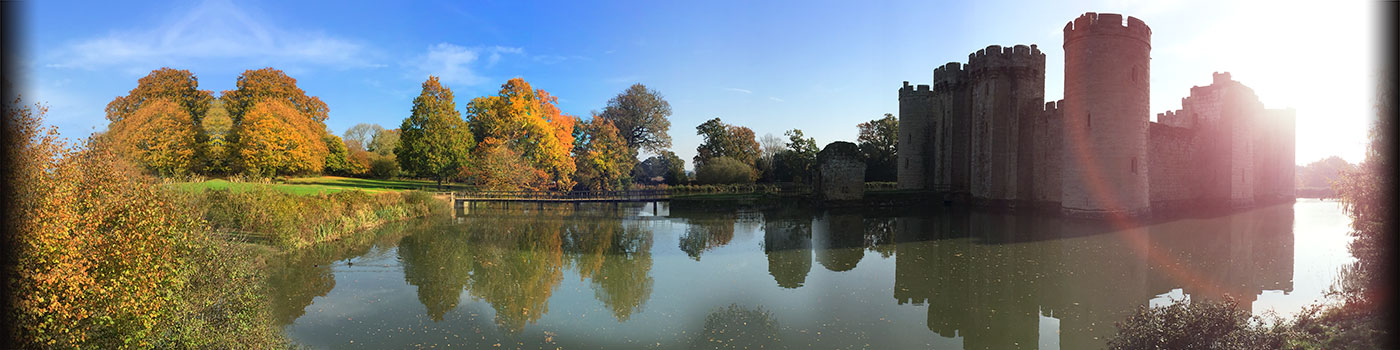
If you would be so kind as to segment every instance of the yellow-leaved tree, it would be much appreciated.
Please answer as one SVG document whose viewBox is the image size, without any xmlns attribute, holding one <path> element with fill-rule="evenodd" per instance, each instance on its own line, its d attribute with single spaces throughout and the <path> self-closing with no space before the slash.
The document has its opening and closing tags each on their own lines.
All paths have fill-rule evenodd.
<svg viewBox="0 0 1400 350">
<path fill-rule="evenodd" d="M 199 132 L 190 114 L 168 98 L 162 97 L 145 103 L 134 113 L 111 124 L 106 141 L 112 142 L 113 149 L 132 160 L 148 171 L 163 176 L 184 176 L 199 170 L 196 153 L 199 142 Z"/>
<path fill-rule="evenodd" d="M 276 99 L 268 99 L 256 103 L 242 117 L 235 130 L 239 137 L 236 154 L 238 168 L 247 174 L 255 176 L 275 176 L 314 173 L 324 168 L 326 158 L 329 151 L 321 135 L 325 131 L 317 123 L 304 115 L 284 100 Z"/>
<path fill-rule="evenodd" d="M 547 182 L 532 186 L 539 189 L 570 190 L 574 184 L 572 176 L 576 169 L 574 160 L 572 156 L 574 117 L 562 114 L 556 105 L 557 99 L 543 90 L 534 89 L 522 78 L 513 78 L 503 85 L 498 95 L 474 98 L 467 106 L 468 122 L 479 144 L 478 152 L 485 152 L 499 145 L 507 147 L 518 153 L 533 167 L 547 174 Z M 497 176 L 497 174 L 482 174 L 482 176 Z"/>
</svg>

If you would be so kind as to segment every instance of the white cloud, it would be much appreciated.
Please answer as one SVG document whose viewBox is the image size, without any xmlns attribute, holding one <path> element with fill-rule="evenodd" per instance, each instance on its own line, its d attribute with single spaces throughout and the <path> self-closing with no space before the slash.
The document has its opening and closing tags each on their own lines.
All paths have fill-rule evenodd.
<svg viewBox="0 0 1400 350">
<path fill-rule="evenodd" d="M 152 27 L 113 32 L 105 36 L 76 41 L 48 54 L 46 67 L 90 69 L 139 66 L 146 70 L 151 65 L 185 65 L 201 60 L 221 58 L 252 59 L 264 63 L 321 65 L 339 69 L 375 67 L 383 66 L 368 59 L 373 56 L 363 45 L 351 40 L 334 37 L 319 32 L 287 29 L 266 21 L 263 16 L 224 0 L 210 0 L 196 5 L 187 12 L 172 16 L 170 20 Z"/>
<path fill-rule="evenodd" d="M 770 97 L 772 96 L 768 97 L 770 100 L 778 102 L 785 102 L 784 100 L 776 97 Z"/>
<path fill-rule="evenodd" d="M 449 43 L 440 43 L 429 47 L 426 53 L 409 61 L 407 65 L 411 67 L 410 78 L 420 79 L 427 75 L 437 76 L 441 82 L 448 84 L 465 85 L 475 85 L 483 83 L 487 80 L 478 74 L 474 65 L 483 55 L 487 56 L 485 67 L 493 66 L 502 59 L 503 54 L 524 54 L 523 49 L 497 46 L 488 48 L 477 47 L 470 48 Z"/>
<path fill-rule="evenodd" d="M 753 92 L 750 90 L 738 88 L 726 88 L 725 90 L 742 93 L 746 94 L 750 94 Z"/>
</svg>

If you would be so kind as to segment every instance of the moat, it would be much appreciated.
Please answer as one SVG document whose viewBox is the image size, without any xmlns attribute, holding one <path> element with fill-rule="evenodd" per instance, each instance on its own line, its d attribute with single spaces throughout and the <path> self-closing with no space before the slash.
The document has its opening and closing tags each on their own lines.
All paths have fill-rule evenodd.
<svg viewBox="0 0 1400 350">
<path fill-rule="evenodd" d="M 451 218 L 422 219 L 382 226 L 358 242 L 340 242 L 296 252 L 272 262 L 274 316 L 292 340 L 313 348 L 392 348 L 425 347 L 588 349 L 611 348 L 827 348 L 1074 349 L 1103 347 L 1118 322 L 1139 306 L 1162 304 L 1179 297 L 1218 299 L 1230 295 L 1258 315 L 1272 310 L 1286 316 L 1321 298 L 1342 266 L 1354 260 L 1346 250 L 1349 219 L 1335 202 L 1301 198 L 1297 203 L 1268 206 L 1219 217 L 1187 219 L 1136 227 L 1047 216 L 1016 215 L 949 209 L 688 209 L 638 204 L 511 208 L 477 207 Z"/>
</svg>

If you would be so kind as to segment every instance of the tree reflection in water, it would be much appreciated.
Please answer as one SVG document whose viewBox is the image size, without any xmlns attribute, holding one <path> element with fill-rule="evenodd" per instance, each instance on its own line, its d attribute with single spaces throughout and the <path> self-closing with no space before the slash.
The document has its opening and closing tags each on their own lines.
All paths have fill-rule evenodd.
<svg viewBox="0 0 1400 350">
<path fill-rule="evenodd" d="M 895 316 L 909 309 L 892 304 L 916 304 L 914 327 L 931 330 L 906 333 L 911 338 L 958 338 L 965 348 L 1017 348 L 1058 343 L 1059 349 L 1100 348 L 1118 320 L 1155 297 L 1179 289 L 1193 298 L 1213 299 L 1231 295 L 1248 308 L 1263 290 L 1293 290 L 1293 206 L 1281 205 L 1214 218 L 1186 219 L 1122 230 L 1102 224 L 1043 216 L 1009 215 L 965 210 L 917 208 L 918 213 L 878 210 L 775 207 L 758 212 L 671 209 L 671 218 L 642 220 L 615 208 L 533 207 L 494 211 L 477 208 L 456 223 L 418 220 L 411 236 L 388 232 L 375 237 L 385 243 L 320 247 L 288 256 L 272 276 L 278 321 L 287 324 L 305 312 L 306 305 L 335 286 L 335 274 L 349 268 L 334 262 L 396 245 L 404 281 L 416 290 L 417 298 L 432 321 L 453 320 L 464 295 L 491 305 L 496 327 L 514 340 L 529 324 L 543 323 L 560 338 L 587 340 L 583 345 L 620 345 L 592 342 L 594 335 L 577 333 L 601 330 L 597 337 L 634 337 L 638 330 L 676 332 L 658 338 L 704 348 L 780 346 L 778 335 L 798 344 L 814 335 L 777 327 L 774 314 L 798 328 L 816 322 L 837 334 L 873 335 L 859 341 L 881 341 L 874 335 L 892 327 L 859 323 L 865 318 Z M 590 318 L 542 321 L 554 293 L 574 293 L 572 288 L 559 291 L 567 268 L 575 271 L 620 324 Z M 773 285 L 759 272 L 754 282 L 733 286 L 739 294 L 708 299 L 710 291 L 689 286 L 696 283 L 732 283 L 735 277 L 725 270 L 673 277 L 678 268 L 724 265 L 756 268 L 766 258 Z M 833 302 L 770 302 L 791 296 L 817 296 L 855 277 L 867 282 L 865 271 L 892 275 L 894 303 L 878 302 L 891 291 L 863 285 Z M 687 258 L 653 260 L 653 249 L 665 253 L 669 247 L 657 247 L 649 220 L 685 224 L 676 236 L 662 235 L 661 240 L 676 239 Z M 688 303 L 705 303 L 704 307 L 762 300 L 770 310 L 757 310 L 734 306 L 709 311 L 700 334 L 682 332 L 700 327 Z M 762 237 L 747 237 L 745 225 L 761 221 Z M 821 272 L 822 286 L 811 278 L 813 260 L 831 272 Z M 727 244 L 725 255 L 697 263 L 701 256 Z M 674 290 L 683 289 L 651 302 L 653 290 Z M 1047 318 L 1057 318 L 1058 332 L 1043 327 Z M 431 328 L 460 332 L 451 321 Z M 660 270 L 673 278 L 654 280 L 653 268 Z M 746 247 L 761 242 L 763 258 Z M 563 302 L 593 302 L 585 295 Z M 641 314 L 649 302 L 654 312 Z M 674 325 L 671 317 L 688 320 Z"/>
<path fill-rule="evenodd" d="M 274 322 L 280 326 L 286 326 L 305 314 L 305 308 L 310 305 L 316 297 L 327 295 L 336 285 L 334 274 L 331 269 L 331 263 L 376 252 L 383 252 L 393 248 L 407 233 L 420 230 L 426 223 L 420 220 L 400 223 L 392 223 L 381 226 L 366 234 L 356 235 L 343 240 L 325 243 L 285 253 L 281 256 L 269 261 L 268 291 Z"/>
<path fill-rule="evenodd" d="M 496 311 L 495 321 L 499 329 L 513 334 L 538 321 L 548 312 L 548 300 L 561 281 L 565 267 L 576 268 L 581 278 L 590 280 L 596 297 L 608 307 L 619 321 L 625 321 L 650 298 L 653 280 L 650 276 L 652 233 L 637 223 L 620 219 L 614 208 L 595 208 L 580 210 L 568 205 L 527 212 L 517 211 L 502 215 L 473 215 L 459 223 L 424 232 L 405 238 L 398 249 L 406 281 L 418 288 L 418 296 L 433 320 L 438 321 L 458 305 L 461 292 L 487 303 Z"/>
<path fill-rule="evenodd" d="M 773 348 L 782 342 L 779 336 L 779 324 L 771 313 L 764 310 L 761 306 L 751 309 L 732 304 L 727 307 L 714 310 L 706 316 L 702 330 L 691 341 L 690 349 L 756 349 Z"/>
</svg>

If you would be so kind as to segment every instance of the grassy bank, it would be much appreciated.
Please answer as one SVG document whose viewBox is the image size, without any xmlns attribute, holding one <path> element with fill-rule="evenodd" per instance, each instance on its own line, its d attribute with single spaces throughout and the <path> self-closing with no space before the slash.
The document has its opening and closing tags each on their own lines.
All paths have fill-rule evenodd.
<svg viewBox="0 0 1400 350">
<path fill-rule="evenodd" d="M 450 208 L 449 204 L 423 191 L 388 191 L 372 192 L 357 190 L 343 190 L 329 193 L 297 194 L 272 186 L 251 186 L 239 189 L 215 189 L 185 193 L 185 201 L 196 216 L 203 218 L 216 232 L 264 241 L 281 248 L 300 248 L 316 243 L 341 239 L 350 234 L 388 222 L 443 213 Z"/>
<path fill-rule="evenodd" d="M 359 190 L 373 193 L 412 190 L 437 191 L 436 182 L 425 180 L 401 179 L 389 180 L 367 179 L 332 176 L 318 176 L 316 177 L 293 178 L 271 181 L 233 181 L 222 179 L 214 179 L 199 181 L 174 182 L 167 184 L 170 188 L 188 192 L 198 192 L 208 190 L 227 190 L 235 192 L 243 192 L 255 189 L 266 188 L 290 194 L 303 195 L 329 194 L 350 190 Z M 445 184 L 443 190 L 464 190 L 466 186 L 458 184 Z"/>
</svg>

